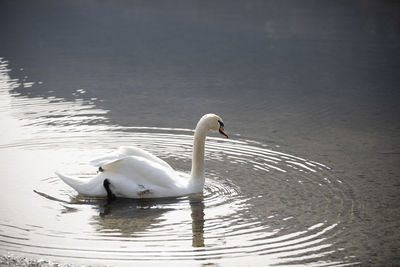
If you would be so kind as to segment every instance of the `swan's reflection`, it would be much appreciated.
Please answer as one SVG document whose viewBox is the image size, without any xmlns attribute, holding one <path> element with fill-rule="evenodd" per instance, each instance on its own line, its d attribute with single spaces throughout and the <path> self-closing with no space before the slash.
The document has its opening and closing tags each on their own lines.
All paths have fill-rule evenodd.
<svg viewBox="0 0 400 267">
<path fill-rule="evenodd" d="M 91 205 L 99 214 L 92 217 L 91 224 L 97 228 L 98 232 L 105 234 L 113 234 L 119 237 L 131 237 L 138 233 L 144 232 L 150 228 L 161 227 L 162 216 L 167 212 L 181 210 L 185 211 L 185 208 L 189 203 L 191 212 L 192 236 L 192 247 L 204 247 L 204 212 L 205 206 L 202 194 L 196 194 L 188 197 L 157 199 L 134 199 L 118 198 L 110 202 L 103 199 L 84 199 L 77 197 L 71 197 L 69 201 L 56 198 L 45 193 L 34 190 L 35 193 L 47 199 L 61 203 L 63 208 L 60 213 L 72 213 L 79 212 L 79 208 L 69 206 L 72 205 Z M 183 221 L 187 218 L 179 218 Z"/>
<path fill-rule="evenodd" d="M 164 214 L 175 210 L 185 210 L 188 202 L 190 206 L 192 225 L 192 247 L 204 247 L 204 206 L 203 196 L 192 196 L 190 197 L 165 199 L 143 199 L 137 200 L 120 198 L 110 202 L 105 201 L 96 206 L 100 215 L 92 217 L 92 223 L 100 233 L 117 235 L 120 237 L 131 237 L 137 234 L 156 229 L 158 227 L 162 227 L 163 223 L 160 223 L 165 219 Z M 188 218 L 181 218 L 182 222 Z M 189 212 L 186 214 L 189 216 Z"/>
<path fill-rule="evenodd" d="M 204 210 L 205 207 L 202 195 L 201 197 L 193 197 L 189 199 L 190 206 L 191 210 L 192 224 L 192 235 L 193 237 L 192 242 L 192 246 L 195 247 L 204 247 Z"/>
<path fill-rule="evenodd" d="M 105 234 L 112 233 L 122 237 L 128 237 L 136 233 L 145 231 L 150 225 L 156 225 L 163 213 L 170 211 L 172 209 L 166 208 L 157 208 L 157 203 L 149 201 L 142 201 L 120 198 L 110 202 L 106 201 L 96 207 L 99 212 L 99 216 L 93 216 L 92 223 L 100 232 Z"/>
</svg>

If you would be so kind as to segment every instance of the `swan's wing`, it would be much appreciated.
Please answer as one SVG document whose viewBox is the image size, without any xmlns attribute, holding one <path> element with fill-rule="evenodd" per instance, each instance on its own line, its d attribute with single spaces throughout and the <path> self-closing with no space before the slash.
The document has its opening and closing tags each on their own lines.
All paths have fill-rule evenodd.
<svg viewBox="0 0 400 267">
<path fill-rule="evenodd" d="M 104 169 L 110 169 L 108 165 L 126 158 L 132 156 L 141 157 L 158 164 L 162 166 L 171 170 L 172 171 L 173 170 L 168 163 L 161 159 L 142 149 L 136 147 L 132 147 L 122 146 L 116 151 L 104 156 L 91 161 L 90 164 L 96 167 L 101 167 Z"/>
<path fill-rule="evenodd" d="M 125 155 L 121 154 L 117 151 L 93 160 L 89 162 L 91 163 L 90 164 L 96 167 L 102 167 L 106 166 L 106 165 L 122 159 L 128 157 Z"/>
<path fill-rule="evenodd" d="M 140 148 L 136 147 L 121 146 L 118 151 L 120 154 L 132 156 L 137 156 L 142 157 L 159 164 L 167 168 L 170 168 L 172 171 L 172 169 L 168 163 L 154 155 Z"/>
<path fill-rule="evenodd" d="M 118 181 L 113 181 L 111 176 L 111 184 L 116 183 L 115 186 L 122 188 L 124 183 L 128 181 L 133 182 L 143 189 L 156 190 L 159 188 L 174 188 L 178 186 L 179 179 L 177 179 L 177 175 L 174 170 L 166 167 L 155 162 L 139 156 L 127 156 L 127 157 L 111 163 L 106 166 L 106 171 L 102 174 L 107 175 L 107 172 L 121 176 L 119 177 L 124 177 L 122 184 L 118 185 Z"/>
</svg>

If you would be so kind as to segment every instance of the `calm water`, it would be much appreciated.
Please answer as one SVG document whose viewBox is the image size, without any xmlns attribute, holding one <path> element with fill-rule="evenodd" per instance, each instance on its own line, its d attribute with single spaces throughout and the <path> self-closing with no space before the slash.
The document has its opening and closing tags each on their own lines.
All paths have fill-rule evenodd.
<svg viewBox="0 0 400 267">
<path fill-rule="evenodd" d="M 317 266 L 368 265 L 395 265 L 399 263 L 400 191 L 400 101 L 399 84 L 400 5 L 396 2 L 360 1 L 341 2 L 301 1 L 220 1 L 216 3 L 200 1 L 175 1 L 152 3 L 137 1 L 4 1 L 0 2 L 0 170 L 0 254 L 74 264 L 125 266 L 137 263 L 144 265 L 223 266 L 312 265 Z M 183 175 L 190 172 L 192 131 L 202 114 L 212 112 L 223 116 L 230 140 L 211 134 L 206 145 L 206 184 L 203 194 L 171 199 L 139 201 L 121 198 L 111 203 L 78 195 L 54 175 L 55 170 L 85 178 L 94 175 L 96 170 L 88 164 L 91 159 L 125 145 L 137 145 L 164 159 Z"/>
<path fill-rule="evenodd" d="M 315 262 L 320 265 L 353 261 L 342 256 L 344 248 L 334 241 L 344 236 L 346 221 L 350 220 L 357 205 L 345 180 L 320 163 L 280 152 L 278 145 L 256 142 L 233 135 L 231 141 L 211 136 L 207 142 L 207 181 L 203 195 L 151 201 L 121 199 L 111 203 L 98 199 L 90 199 L 79 196 L 55 176 L 53 171 L 58 168 L 82 177 L 94 175 L 96 170 L 87 164 L 90 159 L 103 154 L 121 145 L 134 144 L 144 148 L 165 159 L 179 171 L 189 173 L 193 132 L 191 130 L 141 127 L 124 127 L 104 124 L 106 111 L 96 108 L 90 101 L 78 100 L 71 102 L 57 98 L 28 98 L 10 92 L 9 88 L 20 85 L 9 77 L 6 63 L 2 61 L 1 70 L 1 112 L 3 121 L 13 127 L 13 132 L 7 133 L 2 138 L 1 149 L 6 156 L 7 168 L 2 169 L 1 187 L 4 191 L 2 202 L 13 205 L 1 205 L 1 214 L 6 214 L 0 221 L 2 251 L 37 256 L 46 256 L 57 261 L 116 265 L 125 264 L 135 260 L 164 261 L 173 259 L 185 264 L 217 263 L 247 265 Z M 17 195 L 19 200 L 10 202 Z M 16 119 L 15 114 L 23 115 Z"/>
</svg>

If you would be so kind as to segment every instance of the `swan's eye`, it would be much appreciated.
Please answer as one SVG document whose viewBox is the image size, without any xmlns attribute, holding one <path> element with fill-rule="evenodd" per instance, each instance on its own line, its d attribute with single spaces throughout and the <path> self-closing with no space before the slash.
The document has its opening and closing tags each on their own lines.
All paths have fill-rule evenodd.
<svg viewBox="0 0 400 267">
<path fill-rule="evenodd" d="M 219 123 L 221 127 L 224 127 L 224 123 L 222 121 L 218 120 Z"/>
</svg>

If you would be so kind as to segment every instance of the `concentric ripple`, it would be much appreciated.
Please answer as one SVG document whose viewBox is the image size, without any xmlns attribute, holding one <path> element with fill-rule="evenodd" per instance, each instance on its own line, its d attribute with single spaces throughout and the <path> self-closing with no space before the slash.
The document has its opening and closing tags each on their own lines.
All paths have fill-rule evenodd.
<svg viewBox="0 0 400 267">
<path fill-rule="evenodd" d="M 134 145 L 145 149 L 164 159 L 184 176 L 190 172 L 193 131 L 185 129 L 109 126 L 105 111 L 96 108 L 94 103 L 81 99 L 73 102 L 58 98 L 28 97 L 14 91 L 22 85 L 8 76 L 7 63 L 0 65 L 1 80 L 0 116 L 5 119 L 16 134 L 5 134 L 1 136 L 0 149 L 4 158 L 0 170 L 2 194 L 0 194 L 0 253 L 12 253 L 39 258 L 43 257 L 66 263 L 105 265 L 126 265 L 135 261 L 148 265 L 160 262 L 169 265 L 171 260 L 183 266 L 210 264 L 237 266 L 250 265 L 255 266 L 297 264 L 309 264 L 318 266 L 349 264 L 351 260 L 340 245 L 341 237 L 346 234 L 344 222 L 352 216 L 355 205 L 351 193 L 351 189 L 343 178 L 337 177 L 331 169 L 323 164 L 278 151 L 277 146 L 257 142 L 236 136 L 231 139 L 208 137 L 206 144 L 206 182 L 203 194 L 160 200 L 142 200 L 120 199 L 110 203 L 102 199 L 92 199 L 79 196 L 74 191 L 55 177 L 54 171 L 58 170 L 85 178 L 95 174 L 96 170 L 87 163 L 93 158 L 113 150 L 122 145 Z"/>
</svg>

